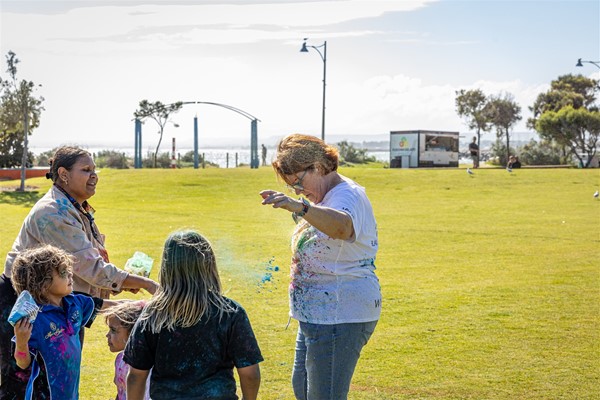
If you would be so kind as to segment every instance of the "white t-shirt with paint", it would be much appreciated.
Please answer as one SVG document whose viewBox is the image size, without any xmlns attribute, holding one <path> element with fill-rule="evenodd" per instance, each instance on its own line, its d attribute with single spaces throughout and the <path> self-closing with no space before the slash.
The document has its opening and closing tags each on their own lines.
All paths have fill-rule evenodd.
<svg viewBox="0 0 600 400">
<path fill-rule="evenodd" d="M 366 195 L 364 188 L 347 178 L 343 177 L 344 181 L 330 190 L 318 205 L 335 209 L 347 213 L 352 219 L 356 240 L 350 241 L 331 238 L 301 219 L 292 236 L 292 246 L 291 281 L 289 289 L 290 299 L 290 315 L 299 321 L 324 325 L 334 324 L 368 322 L 378 320 L 381 312 L 381 291 L 378 279 L 375 273 L 375 258 L 378 247 L 377 228 L 371 204 Z"/>
</svg>

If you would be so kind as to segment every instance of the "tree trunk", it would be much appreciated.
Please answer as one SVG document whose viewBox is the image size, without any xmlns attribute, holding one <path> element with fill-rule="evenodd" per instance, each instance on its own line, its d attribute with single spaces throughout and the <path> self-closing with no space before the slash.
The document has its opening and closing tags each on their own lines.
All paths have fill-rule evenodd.
<svg viewBox="0 0 600 400">
<path fill-rule="evenodd" d="M 162 125 L 160 128 L 160 136 L 159 141 L 154 154 L 154 168 L 157 168 L 157 153 L 158 153 L 161 142 L 162 142 L 163 134 L 164 127 Z"/>
<path fill-rule="evenodd" d="M 506 137 L 506 154 L 507 158 L 506 159 L 508 164 L 510 157 L 510 143 L 509 132 L 509 128 L 506 128 L 506 133 L 505 131 Z"/>
<path fill-rule="evenodd" d="M 23 192 L 25 191 L 25 186 L 26 172 L 28 156 L 28 130 L 29 118 L 27 106 L 25 106 L 24 119 L 24 142 L 22 159 L 21 168 L 21 174 L 20 191 Z"/>
</svg>

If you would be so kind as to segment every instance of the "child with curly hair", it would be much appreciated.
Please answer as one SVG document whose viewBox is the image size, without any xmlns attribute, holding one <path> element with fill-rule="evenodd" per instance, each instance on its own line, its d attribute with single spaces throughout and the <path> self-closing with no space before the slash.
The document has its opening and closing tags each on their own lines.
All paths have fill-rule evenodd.
<svg viewBox="0 0 600 400">
<path fill-rule="evenodd" d="M 18 295 L 26 290 L 30 293 L 40 310 L 34 322 L 30 322 L 29 315 L 20 319 L 14 325 L 15 358 L 18 368 L 31 370 L 27 383 L 25 399 L 46 400 L 50 399 L 67 400 L 75 400 L 79 398 L 79 382 L 82 347 L 78 332 L 85 326 L 90 326 L 99 310 L 118 303 L 80 294 L 73 294 L 73 258 L 63 250 L 50 245 L 24 251 L 17 256 L 13 265 L 12 282 Z"/>
</svg>

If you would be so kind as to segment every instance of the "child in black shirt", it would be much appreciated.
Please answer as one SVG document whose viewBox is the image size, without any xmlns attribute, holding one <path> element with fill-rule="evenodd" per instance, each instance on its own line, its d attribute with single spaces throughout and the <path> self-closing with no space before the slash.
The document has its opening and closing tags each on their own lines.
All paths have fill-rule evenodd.
<svg viewBox="0 0 600 400">
<path fill-rule="evenodd" d="M 148 302 L 132 331 L 124 353 L 124 361 L 131 366 L 127 381 L 127 398 L 131 400 L 143 400 L 146 379 L 151 368 L 150 395 L 153 400 L 180 398 L 217 399 L 237 399 L 233 367 L 237 369 L 244 400 L 256 400 L 260 382 L 259 364 L 263 359 L 245 310 L 236 302 L 223 296 L 214 253 L 208 241 L 195 231 L 180 231 L 170 235 L 165 244 L 159 277 L 160 286 L 154 297 Z"/>
</svg>

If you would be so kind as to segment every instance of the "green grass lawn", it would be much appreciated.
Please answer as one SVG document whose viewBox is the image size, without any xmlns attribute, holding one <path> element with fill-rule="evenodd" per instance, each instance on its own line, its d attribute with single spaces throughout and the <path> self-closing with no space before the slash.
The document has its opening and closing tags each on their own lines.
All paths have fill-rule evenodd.
<svg viewBox="0 0 600 400">
<path fill-rule="evenodd" d="M 382 317 L 372 339 L 364 349 L 352 383 L 350 399 L 598 399 L 600 395 L 600 201 L 591 195 L 600 188 L 600 171 L 575 169 L 520 169 L 510 174 L 502 169 L 478 169 L 472 177 L 462 169 L 417 170 L 376 168 L 341 168 L 341 172 L 366 187 L 378 221 L 380 249 L 376 263 L 384 298 Z M 287 270 L 290 257 L 289 238 L 294 225 L 289 213 L 260 205 L 260 189 L 283 189 L 270 168 L 192 170 L 102 170 L 97 193 L 91 200 L 100 229 L 106 236 L 111 260 L 121 267 L 134 251 L 142 251 L 155 258 L 156 268 L 166 235 L 179 228 L 195 228 L 208 237 L 214 245 L 226 294 L 246 307 L 263 352 L 261 399 L 293 399 L 290 381 L 297 324 L 293 321 L 287 329 Z M 100 318 L 86 336 L 80 393 L 82 399 L 110 399 L 116 394 L 112 381 L 114 355 L 109 352 L 105 337 L 106 327 Z M 50 183 L 40 178 L 27 181 L 39 189 L 28 193 L 0 192 L 0 254 L 7 253 L 29 209 L 46 191 Z M 262 282 L 272 266 L 280 266 L 271 281 Z M 148 293 L 119 297 L 144 298 Z"/>
</svg>

